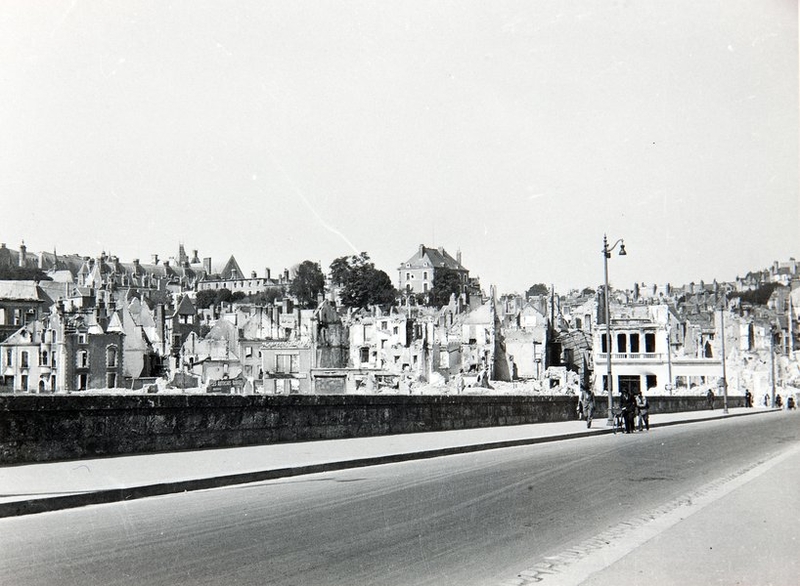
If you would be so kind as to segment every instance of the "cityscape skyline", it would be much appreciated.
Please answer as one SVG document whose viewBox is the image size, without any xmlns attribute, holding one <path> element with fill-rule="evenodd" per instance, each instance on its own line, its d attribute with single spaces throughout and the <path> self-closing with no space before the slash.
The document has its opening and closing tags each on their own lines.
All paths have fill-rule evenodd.
<svg viewBox="0 0 800 586">
<path fill-rule="evenodd" d="M 522 293 L 534 283 L 554 284 L 557 290 L 597 286 L 603 282 L 602 238 L 625 238 L 627 257 L 609 262 L 611 285 L 727 281 L 797 255 L 800 248 L 798 186 L 798 93 L 797 8 L 796 3 L 710 0 L 701 2 L 555 2 L 483 4 L 409 3 L 394 7 L 342 1 L 327 5 L 239 2 L 225 9 L 215 3 L 92 5 L 69 1 L 40 4 L 9 2 L 0 7 L 0 66 L 7 76 L 0 98 L 0 178 L 4 211 L 3 241 L 15 249 L 23 239 L 31 251 L 118 255 L 123 261 L 175 254 L 179 243 L 215 259 L 234 255 L 245 271 L 281 270 L 308 259 L 327 267 L 334 258 L 364 251 L 396 282 L 398 266 L 421 244 L 462 253 L 463 263 L 487 290 Z"/>
</svg>

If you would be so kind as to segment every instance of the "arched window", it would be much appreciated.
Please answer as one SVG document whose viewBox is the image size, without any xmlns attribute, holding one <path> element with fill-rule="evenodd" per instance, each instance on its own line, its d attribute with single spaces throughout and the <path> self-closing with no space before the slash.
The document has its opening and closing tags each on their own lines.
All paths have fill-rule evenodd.
<svg viewBox="0 0 800 586">
<path fill-rule="evenodd" d="M 117 346 L 109 346 L 106 351 L 107 365 L 110 368 L 115 368 L 117 365 Z"/>
</svg>

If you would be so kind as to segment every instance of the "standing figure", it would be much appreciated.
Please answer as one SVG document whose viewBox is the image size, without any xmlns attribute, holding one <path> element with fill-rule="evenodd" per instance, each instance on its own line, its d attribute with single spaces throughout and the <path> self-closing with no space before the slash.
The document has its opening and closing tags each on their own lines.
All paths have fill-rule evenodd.
<svg viewBox="0 0 800 586">
<path fill-rule="evenodd" d="M 635 402 L 632 394 L 627 390 L 621 393 L 621 398 L 620 402 L 624 421 L 625 433 L 634 433 L 635 407 Z"/>
<path fill-rule="evenodd" d="M 587 428 L 591 428 L 595 403 L 595 399 L 593 391 L 589 388 L 583 388 L 579 401 L 579 408 L 581 408 L 586 420 Z"/>
<path fill-rule="evenodd" d="M 649 403 L 647 399 L 640 390 L 635 399 L 638 418 L 638 430 L 640 431 L 644 428 L 649 431 Z"/>
<path fill-rule="evenodd" d="M 709 409 L 713 410 L 714 408 L 714 395 L 713 391 L 710 387 L 707 392 L 706 396 Z"/>
<path fill-rule="evenodd" d="M 458 394 L 463 394 L 465 384 L 464 379 L 463 367 L 456 376 L 455 380 L 456 392 Z"/>
<path fill-rule="evenodd" d="M 745 407 L 752 407 L 752 395 L 748 389 L 745 394 Z"/>
</svg>

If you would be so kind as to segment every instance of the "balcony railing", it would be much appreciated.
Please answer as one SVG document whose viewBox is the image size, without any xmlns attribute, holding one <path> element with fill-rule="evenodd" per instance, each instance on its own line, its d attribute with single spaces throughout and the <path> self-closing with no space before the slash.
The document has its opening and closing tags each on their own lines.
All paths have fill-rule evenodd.
<svg viewBox="0 0 800 586">
<path fill-rule="evenodd" d="M 611 354 L 613 360 L 666 360 L 667 358 L 666 353 L 617 353 L 615 352 Z M 607 358 L 607 353 L 601 353 L 598 353 L 598 357 L 605 359 Z"/>
<path fill-rule="evenodd" d="M 651 361 L 666 362 L 668 358 L 666 353 L 612 353 L 611 356 L 613 361 Z M 712 357 L 680 356 L 672 355 L 670 360 L 674 363 L 720 363 L 719 357 Z M 597 361 L 602 361 L 607 360 L 607 353 L 600 352 L 595 355 Z"/>
</svg>

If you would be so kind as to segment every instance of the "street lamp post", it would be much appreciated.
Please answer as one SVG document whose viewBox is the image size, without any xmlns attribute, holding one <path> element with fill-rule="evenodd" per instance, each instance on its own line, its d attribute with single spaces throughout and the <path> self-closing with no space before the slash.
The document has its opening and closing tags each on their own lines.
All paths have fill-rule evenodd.
<svg viewBox="0 0 800 586">
<path fill-rule="evenodd" d="M 771 369 L 771 400 L 770 407 L 774 408 L 776 405 L 776 379 L 775 356 L 774 342 L 775 342 L 776 329 L 774 325 L 770 328 L 770 347 Z"/>
<path fill-rule="evenodd" d="M 613 399 L 612 395 L 613 391 L 612 366 L 611 354 L 612 350 L 611 327 L 611 322 L 609 298 L 608 264 L 608 260 L 611 256 L 611 253 L 619 244 L 620 246 L 618 254 L 623 257 L 626 253 L 623 239 L 619 239 L 609 248 L 606 234 L 604 234 L 603 241 L 604 277 L 604 303 L 606 327 L 606 334 L 607 378 L 608 404 L 608 411 L 607 426 L 613 426 Z"/>
<path fill-rule="evenodd" d="M 724 400 L 723 405 L 723 413 L 728 414 L 728 387 L 726 369 L 725 335 L 724 315 L 726 303 L 723 300 L 723 306 L 720 313 L 721 344 L 722 374 L 722 383 Z"/>
<path fill-rule="evenodd" d="M 668 380 L 666 388 L 670 395 L 672 394 L 673 384 L 672 370 L 671 355 L 671 326 L 668 322 L 666 329 L 667 354 L 668 366 Z"/>
</svg>

